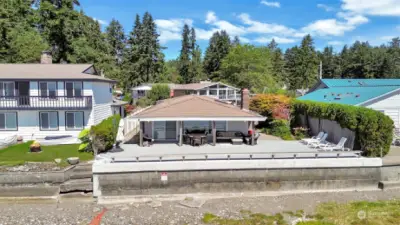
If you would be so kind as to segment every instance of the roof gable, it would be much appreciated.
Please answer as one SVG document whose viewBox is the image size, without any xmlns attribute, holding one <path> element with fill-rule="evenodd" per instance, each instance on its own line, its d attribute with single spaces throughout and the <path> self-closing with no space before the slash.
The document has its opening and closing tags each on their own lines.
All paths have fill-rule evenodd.
<svg viewBox="0 0 400 225">
<path fill-rule="evenodd" d="M 113 80 L 97 75 L 96 74 L 96 70 L 92 64 L 0 64 L 0 79 L 3 80 L 52 80 L 56 79 L 67 80 L 96 80 L 110 82 L 114 82 Z"/>
<path fill-rule="evenodd" d="M 243 110 L 236 106 L 231 105 L 224 103 L 212 98 L 204 96 L 192 95 L 186 95 L 184 96 L 168 99 L 137 114 L 134 116 L 140 119 L 143 118 L 174 118 L 178 121 L 178 118 L 207 118 L 211 120 L 213 118 L 247 118 L 257 120 L 265 120 L 265 118 L 253 112 Z"/>
</svg>

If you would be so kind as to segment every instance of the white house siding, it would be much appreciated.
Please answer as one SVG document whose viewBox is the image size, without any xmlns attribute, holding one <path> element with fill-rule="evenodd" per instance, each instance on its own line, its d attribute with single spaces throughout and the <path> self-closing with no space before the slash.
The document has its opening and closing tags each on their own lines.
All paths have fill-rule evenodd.
<svg viewBox="0 0 400 225">
<path fill-rule="evenodd" d="M 28 111 L 23 110 L 23 111 L 7 111 L 9 112 L 17 112 L 18 130 L 16 131 L 0 131 L 0 136 L 6 136 L 9 134 L 17 134 L 22 137 L 26 140 L 32 140 L 44 138 L 46 136 L 63 135 L 67 135 L 78 136 L 80 130 L 66 130 L 65 123 L 65 111 L 58 111 L 59 124 L 59 129 L 56 131 L 50 131 L 40 130 L 39 119 L 39 112 L 44 112 L 47 110 L 39 111 Z M 92 116 L 91 110 L 75 110 L 84 112 L 84 125 L 86 129 L 93 125 L 90 119 Z M 1 110 L 0 112 L 8 112 L 4 110 Z"/>
<path fill-rule="evenodd" d="M 111 116 L 112 115 L 112 111 L 111 106 L 110 104 L 99 104 L 97 105 L 93 105 L 93 114 L 94 112 L 93 122 L 95 125 L 99 123 L 103 120 Z"/>
<path fill-rule="evenodd" d="M 386 115 L 390 117 L 394 122 L 395 127 L 400 127 L 400 117 L 399 119 L 400 113 L 400 95 L 395 95 L 385 99 L 367 106 L 366 107 L 379 111 L 381 111 Z"/>
</svg>

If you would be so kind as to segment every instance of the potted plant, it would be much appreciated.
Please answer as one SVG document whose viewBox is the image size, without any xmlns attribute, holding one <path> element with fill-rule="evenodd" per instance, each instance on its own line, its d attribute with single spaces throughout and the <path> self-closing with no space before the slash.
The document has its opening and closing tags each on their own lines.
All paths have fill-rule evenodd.
<svg viewBox="0 0 400 225">
<path fill-rule="evenodd" d="M 41 146 L 39 142 L 35 141 L 30 145 L 30 152 L 41 152 Z"/>
</svg>

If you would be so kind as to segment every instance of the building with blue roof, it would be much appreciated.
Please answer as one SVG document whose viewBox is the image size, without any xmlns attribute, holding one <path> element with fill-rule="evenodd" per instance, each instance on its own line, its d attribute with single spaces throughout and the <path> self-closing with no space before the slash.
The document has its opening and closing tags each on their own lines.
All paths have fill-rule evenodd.
<svg viewBox="0 0 400 225">
<path fill-rule="evenodd" d="M 298 98 L 298 99 L 303 100 L 318 101 L 319 102 L 344 104 L 371 108 L 382 112 L 389 116 L 393 120 L 396 127 L 400 127 L 399 120 L 400 122 L 400 79 L 321 79 L 307 94 Z"/>
</svg>

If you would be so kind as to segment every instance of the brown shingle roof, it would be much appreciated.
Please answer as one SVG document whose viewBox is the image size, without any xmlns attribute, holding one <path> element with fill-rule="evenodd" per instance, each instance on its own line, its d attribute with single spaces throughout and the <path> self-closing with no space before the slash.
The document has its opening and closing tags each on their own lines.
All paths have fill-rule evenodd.
<svg viewBox="0 0 400 225">
<path fill-rule="evenodd" d="M 205 96 L 193 95 L 187 95 L 165 100 L 163 102 L 149 108 L 133 116 L 140 119 L 149 118 L 236 118 L 247 118 L 257 120 L 265 120 L 265 118 L 251 111 L 243 110 L 236 106 L 224 103 L 210 97 Z"/>
<path fill-rule="evenodd" d="M 94 75 L 87 72 L 85 72 L 94 66 L 90 64 L 0 64 L 0 80 L 49 80 L 53 79 L 72 80 L 96 80 L 108 82 L 115 82 L 112 80 L 98 75 Z"/>
</svg>

